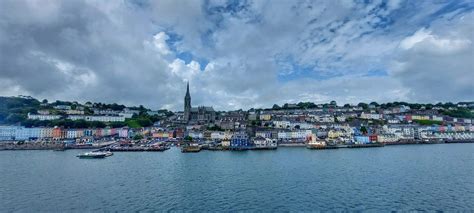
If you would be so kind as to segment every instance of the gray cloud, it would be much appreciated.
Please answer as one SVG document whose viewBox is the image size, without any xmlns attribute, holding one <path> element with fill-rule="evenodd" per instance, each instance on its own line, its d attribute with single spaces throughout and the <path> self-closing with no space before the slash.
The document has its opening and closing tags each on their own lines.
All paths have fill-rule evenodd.
<svg viewBox="0 0 474 213">
<path fill-rule="evenodd" d="M 39 98 L 109 102 L 137 105 L 141 104 L 154 108 L 182 109 L 185 81 L 190 80 L 194 105 L 212 105 L 219 109 L 232 109 L 270 106 L 274 103 L 306 101 L 322 102 L 333 100 L 341 102 L 412 100 L 410 101 L 466 100 L 472 92 L 473 68 L 472 59 L 472 11 L 462 6 L 445 8 L 446 4 L 426 2 L 416 5 L 403 1 L 376 1 L 366 4 L 349 1 L 280 1 L 276 2 L 254 1 L 242 1 L 235 4 L 225 1 L 113 1 L 16 1 L 0 1 L 0 95 L 32 95 Z M 409 41 L 421 28 L 432 25 L 426 30 L 433 38 L 413 44 L 410 48 L 402 48 L 400 42 Z M 450 51 L 435 44 L 446 41 L 464 41 L 464 49 Z M 194 56 L 191 61 L 180 59 L 182 51 Z M 437 85 L 450 82 L 450 88 L 442 89 Z M 205 68 L 201 59 L 205 59 L 209 62 Z M 372 75 L 374 70 L 382 75 Z"/>
<path fill-rule="evenodd" d="M 410 91 L 407 96 L 411 99 L 427 102 L 433 101 L 472 100 L 474 92 L 474 26 L 471 21 L 474 20 L 474 15 L 472 13 L 449 22 L 434 23 L 434 25 L 427 29 L 423 28 L 401 41 L 399 49 L 399 54 L 394 63 L 392 71 L 393 76 L 401 81 Z"/>
</svg>

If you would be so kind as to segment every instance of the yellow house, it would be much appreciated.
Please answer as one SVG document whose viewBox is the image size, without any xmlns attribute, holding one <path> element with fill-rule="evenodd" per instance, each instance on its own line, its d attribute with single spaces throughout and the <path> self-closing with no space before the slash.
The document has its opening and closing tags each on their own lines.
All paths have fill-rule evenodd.
<svg viewBox="0 0 474 213">
<path fill-rule="evenodd" d="M 340 130 L 330 130 L 328 133 L 328 138 L 329 138 L 333 139 L 338 138 L 344 135 L 344 132 Z"/>
<path fill-rule="evenodd" d="M 271 120 L 271 114 L 262 114 L 259 116 L 260 120 L 267 121 Z"/>
<path fill-rule="evenodd" d="M 222 147 L 230 147 L 230 139 L 228 139 L 226 138 L 222 140 L 221 143 Z"/>
</svg>

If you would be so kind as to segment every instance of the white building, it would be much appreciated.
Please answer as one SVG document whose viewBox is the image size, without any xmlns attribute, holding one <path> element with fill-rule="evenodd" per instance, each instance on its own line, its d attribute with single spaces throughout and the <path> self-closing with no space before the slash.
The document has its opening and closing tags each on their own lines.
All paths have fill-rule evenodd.
<svg viewBox="0 0 474 213">
<path fill-rule="evenodd" d="M 397 137 L 401 139 L 413 139 L 414 137 L 415 131 L 413 127 L 414 126 L 402 125 L 392 125 L 390 126 L 384 126 L 383 129 L 385 133 L 393 134 Z"/>
<path fill-rule="evenodd" d="M 270 148 L 277 147 L 277 142 L 278 141 L 267 138 L 259 137 L 255 137 L 253 141 L 256 148 Z"/>
<path fill-rule="evenodd" d="M 382 114 L 372 113 L 368 113 L 362 112 L 360 116 L 361 119 L 368 119 L 379 120 L 383 118 L 383 115 Z"/>
<path fill-rule="evenodd" d="M 290 127 L 291 123 L 288 121 L 273 121 L 273 123 L 275 126 L 275 128 L 286 128 Z"/>
<path fill-rule="evenodd" d="M 80 120 L 91 121 L 110 122 L 123 122 L 125 121 L 125 117 L 119 116 L 93 116 L 75 115 L 69 115 L 68 118 L 72 120 Z"/>
<path fill-rule="evenodd" d="M 128 112 L 121 112 L 119 113 L 118 114 L 118 115 L 123 117 L 126 118 L 133 118 L 131 117 L 135 114 Z"/>
<path fill-rule="evenodd" d="M 53 128 L 41 128 L 40 131 L 40 138 L 52 138 L 53 136 Z"/>
<path fill-rule="evenodd" d="M 68 129 L 66 134 L 66 138 L 69 139 L 73 139 L 78 138 L 78 130 L 74 129 Z"/>
<path fill-rule="evenodd" d="M 84 111 L 82 110 L 74 110 L 70 109 L 72 110 L 65 110 L 65 113 L 69 115 L 83 115 L 84 113 Z"/>
<path fill-rule="evenodd" d="M 33 120 L 56 120 L 61 118 L 61 115 L 57 115 L 41 114 L 34 114 L 28 113 L 28 119 Z"/>
<path fill-rule="evenodd" d="M 58 105 L 53 107 L 56 109 L 61 110 L 70 110 L 71 108 L 71 106 L 65 105 Z"/>
<path fill-rule="evenodd" d="M 18 127 L 14 126 L 0 126 L 0 141 L 11 140 L 13 140 L 14 139 L 16 130 Z"/>
</svg>

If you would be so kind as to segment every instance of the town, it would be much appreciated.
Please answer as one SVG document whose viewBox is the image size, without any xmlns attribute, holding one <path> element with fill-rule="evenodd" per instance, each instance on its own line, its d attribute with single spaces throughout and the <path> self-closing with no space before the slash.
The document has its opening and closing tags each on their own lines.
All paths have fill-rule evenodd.
<svg viewBox="0 0 474 213">
<path fill-rule="evenodd" d="M 309 102 L 294 104 L 275 105 L 271 108 L 228 111 L 216 111 L 210 106 L 193 107 L 188 83 L 186 89 L 183 111 L 173 112 L 166 110 L 151 111 L 142 106 L 129 108 L 115 104 L 65 102 L 57 101 L 49 104 L 47 100 L 40 102 L 30 97 L 18 97 L 2 98 L 0 119 L 4 121 L 0 128 L 0 149 L 66 149 L 81 148 L 104 149 L 115 151 L 165 151 L 171 146 L 180 146 L 183 152 L 197 152 L 203 149 L 212 150 L 271 150 L 283 146 L 299 146 L 314 149 L 352 148 L 367 147 L 381 147 L 386 145 L 409 144 L 456 143 L 474 142 L 474 102 L 426 104 L 414 104 L 398 102 L 384 104 L 372 103 L 347 104 L 340 106 L 334 101 L 324 104 L 316 104 Z"/>
</svg>

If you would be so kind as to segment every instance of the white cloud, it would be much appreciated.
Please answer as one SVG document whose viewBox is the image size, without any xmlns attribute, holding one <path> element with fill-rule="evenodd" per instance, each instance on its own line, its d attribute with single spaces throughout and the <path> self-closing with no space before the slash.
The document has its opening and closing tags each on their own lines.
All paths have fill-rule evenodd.
<svg viewBox="0 0 474 213">
<path fill-rule="evenodd" d="M 474 36 L 473 32 L 474 28 L 471 24 L 467 24 L 468 20 L 473 20 L 474 14 L 470 13 L 467 18 L 459 18 L 449 21 L 441 21 L 432 26 L 430 29 L 421 29 L 401 41 L 398 56 L 393 62 L 391 68 L 391 75 L 402 82 L 405 87 L 410 90 L 408 95 L 410 99 L 428 102 L 441 101 L 463 100 L 467 101 L 471 99 L 474 92 L 474 45 L 473 47 Z"/>
<path fill-rule="evenodd" d="M 166 55 L 171 53 L 171 52 L 166 42 L 169 38 L 169 36 L 164 32 L 160 32 L 153 36 L 153 43 L 155 47 L 161 54 Z"/>
<path fill-rule="evenodd" d="M 444 54 L 449 55 L 461 51 L 465 50 L 470 47 L 472 43 L 470 39 L 441 38 L 435 35 L 432 35 L 432 32 L 422 28 L 413 35 L 408 37 L 401 41 L 400 46 L 402 49 L 407 50 L 414 48 L 417 48 L 418 51 L 426 51 L 432 53 Z"/>
<path fill-rule="evenodd" d="M 86 101 L 115 102 L 159 108 L 182 109 L 185 81 L 190 81 L 194 105 L 213 105 L 217 109 L 232 109 L 256 107 L 268 107 L 275 103 L 307 101 L 322 102 L 334 99 L 341 103 L 348 102 L 410 100 L 414 101 L 465 100 L 472 89 L 472 44 L 473 40 L 472 13 L 443 2 L 417 2 L 399 0 L 362 2 L 342 0 L 338 1 L 240 1 L 233 6 L 226 1 L 198 1 L 168 0 L 147 2 L 139 5 L 132 1 L 46 1 L 41 8 L 38 1 L 0 1 L 0 81 L 10 89 L 0 88 L 0 96 L 17 93 L 28 94 L 41 98 Z M 193 55 L 187 59 L 177 57 L 183 52 Z M 199 69 L 204 61 L 209 62 L 203 70 Z M 371 71 L 380 71 L 378 76 L 371 76 Z M 304 71 L 293 67 L 305 67 Z M 450 87 L 438 87 L 441 83 Z"/>
</svg>

